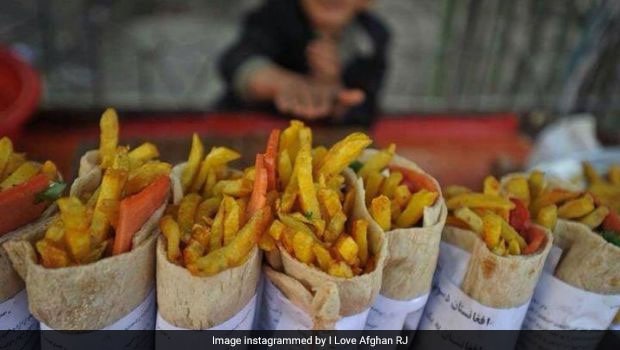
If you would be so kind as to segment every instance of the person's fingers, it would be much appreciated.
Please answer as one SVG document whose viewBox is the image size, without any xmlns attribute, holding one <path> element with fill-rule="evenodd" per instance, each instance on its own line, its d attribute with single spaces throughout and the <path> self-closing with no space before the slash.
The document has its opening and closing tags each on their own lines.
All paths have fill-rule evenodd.
<svg viewBox="0 0 620 350">
<path fill-rule="evenodd" d="M 358 89 L 345 89 L 338 92 L 337 97 L 337 101 L 341 104 L 349 107 L 357 105 L 362 103 L 365 99 L 365 94 L 362 90 Z"/>
<path fill-rule="evenodd" d="M 299 87 L 295 94 L 295 100 L 294 113 L 299 116 L 305 118 L 314 118 L 314 111 L 312 97 L 311 89 L 308 85 Z"/>
<path fill-rule="evenodd" d="M 295 97 L 291 92 L 295 90 L 292 87 L 284 90 L 276 95 L 275 102 L 276 107 L 281 113 L 286 114 L 294 113 Z"/>
<path fill-rule="evenodd" d="M 327 117 L 331 114 L 330 111 L 333 105 L 333 92 L 328 89 L 324 88 L 315 89 L 314 98 L 316 115 L 319 117 Z"/>
</svg>

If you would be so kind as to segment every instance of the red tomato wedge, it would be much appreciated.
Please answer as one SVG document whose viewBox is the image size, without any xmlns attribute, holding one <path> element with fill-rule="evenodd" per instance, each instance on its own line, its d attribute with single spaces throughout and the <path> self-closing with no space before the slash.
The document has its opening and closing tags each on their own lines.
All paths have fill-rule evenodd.
<svg viewBox="0 0 620 350">
<path fill-rule="evenodd" d="M 530 215 L 529 211 L 522 201 L 515 198 L 511 198 L 511 201 L 515 204 L 515 208 L 510 211 L 509 221 L 510 225 L 514 228 L 520 233 L 524 232 L 531 224 L 530 219 Z"/>
<path fill-rule="evenodd" d="M 607 216 L 603 222 L 603 228 L 606 230 L 612 231 L 616 232 L 620 234 L 620 215 L 616 212 L 612 210 Z"/>
<path fill-rule="evenodd" d="M 526 248 L 521 252 L 524 254 L 531 254 L 536 252 L 543 244 L 546 238 L 544 232 L 541 228 L 531 225 L 526 229 L 528 244 Z"/>
<path fill-rule="evenodd" d="M 170 180 L 168 176 L 160 176 L 140 192 L 124 199 L 120 202 L 118 220 L 113 248 L 113 255 L 117 255 L 131 250 L 133 236 L 165 201 L 170 189 Z"/>
<path fill-rule="evenodd" d="M 49 186 L 50 180 L 45 174 L 40 174 L 35 176 L 23 183 L 0 192 L 0 215 L 2 216 L 0 220 L 0 235 L 10 232 L 37 219 L 47 207 L 49 203 L 43 202 L 36 204 L 36 198 L 37 194 L 45 190 Z"/>
<path fill-rule="evenodd" d="M 413 170 L 394 165 L 389 166 L 390 171 L 397 171 L 403 173 L 403 182 L 408 185 L 408 186 L 412 192 L 416 192 L 422 189 L 425 189 L 432 192 L 440 192 L 433 180 L 427 175 Z"/>
</svg>

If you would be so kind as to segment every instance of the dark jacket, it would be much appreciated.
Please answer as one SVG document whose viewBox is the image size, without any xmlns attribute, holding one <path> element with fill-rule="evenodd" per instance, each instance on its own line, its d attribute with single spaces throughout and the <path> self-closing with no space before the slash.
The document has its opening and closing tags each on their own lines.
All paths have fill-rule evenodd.
<svg viewBox="0 0 620 350">
<path fill-rule="evenodd" d="M 279 66 L 298 73 L 307 74 L 309 69 L 305 53 L 306 48 L 315 35 L 299 1 L 285 0 L 267 0 L 262 6 L 248 14 L 244 20 L 240 37 L 220 58 L 218 65 L 221 74 L 226 84 L 226 92 L 218 107 L 225 109 L 258 109 L 274 112 L 273 104 L 251 104 L 241 99 L 234 91 L 233 82 L 236 70 L 250 57 L 259 56 L 266 57 Z M 355 57 L 344 63 L 342 81 L 346 87 L 362 89 L 367 95 L 364 103 L 350 110 L 344 118 L 344 123 L 370 124 L 376 115 L 378 95 L 385 75 L 389 34 L 386 28 L 377 18 L 366 12 L 362 12 L 354 20 L 369 36 L 374 48 L 372 55 Z"/>
</svg>

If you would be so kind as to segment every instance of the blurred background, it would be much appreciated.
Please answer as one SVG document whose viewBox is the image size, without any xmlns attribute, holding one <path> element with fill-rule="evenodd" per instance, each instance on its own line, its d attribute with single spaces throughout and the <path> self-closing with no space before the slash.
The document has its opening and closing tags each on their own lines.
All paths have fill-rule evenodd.
<svg viewBox="0 0 620 350">
<path fill-rule="evenodd" d="M 389 70 L 381 98 L 382 115 L 370 131 L 379 146 L 395 141 L 402 152 L 424 165 L 446 183 L 476 183 L 484 172 L 501 172 L 524 167 L 532 150 L 534 137 L 547 124 L 577 113 L 589 113 L 596 122 L 598 138 L 607 146 L 619 143 L 620 130 L 620 0 L 375 0 L 373 7 L 392 32 Z M 30 107 L 21 107 L 18 118 L 8 115 L 11 92 L 0 98 L 0 119 L 11 119 L 0 132 L 14 135 L 26 150 L 42 157 L 56 157 L 68 176 L 72 173 L 77 155 L 97 143 L 97 120 L 104 107 L 114 106 L 121 112 L 123 133 L 129 140 L 151 137 L 169 145 L 170 157 L 185 157 L 192 130 L 216 140 L 243 148 L 260 145 L 268 128 L 283 122 L 266 116 L 222 115 L 212 107 L 224 89 L 214 64 L 222 50 L 236 38 L 242 16 L 263 0 L 4 0 L 0 2 L 0 47 L 37 72 L 33 77 L 21 72 L 22 83 L 11 83 L 10 69 L 0 67 L 0 92 L 12 85 L 29 91 Z M 330 128 L 324 130 L 326 141 L 350 131 Z M 464 166 L 471 170 L 469 175 L 453 171 Z M 238 128 L 252 119 L 254 128 Z M 40 85 L 40 96 L 35 93 Z"/>
</svg>

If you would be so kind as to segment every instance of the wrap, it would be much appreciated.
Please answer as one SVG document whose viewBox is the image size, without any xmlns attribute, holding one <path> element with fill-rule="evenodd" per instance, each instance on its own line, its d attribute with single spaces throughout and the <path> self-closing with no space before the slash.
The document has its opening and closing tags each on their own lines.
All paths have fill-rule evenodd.
<svg viewBox="0 0 620 350">
<path fill-rule="evenodd" d="M 404 323 L 406 329 L 416 329 L 419 318 L 420 310 L 424 307 L 431 285 L 439 251 L 442 230 L 446 221 L 447 211 L 444 200 L 441 194 L 433 205 L 425 208 L 423 218 L 422 227 L 398 228 L 385 232 L 385 236 L 387 243 L 388 257 L 384 269 L 380 295 L 370 313 L 366 329 L 402 329 Z M 441 188 L 438 182 L 413 162 L 395 154 L 388 166 L 396 166 L 422 174 L 432 181 L 440 193 Z M 378 150 L 366 149 L 358 159 L 364 163 L 375 154 Z M 371 220 L 369 224 L 376 230 L 382 230 L 376 221 Z M 372 219 L 367 207 L 363 207 L 365 214 Z"/>
<path fill-rule="evenodd" d="M 475 232 L 458 228 L 446 226 L 441 237 L 443 241 L 463 249 L 471 254 L 465 275 L 460 287 L 464 293 L 483 305 L 499 309 L 514 308 L 529 302 L 544 266 L 545 260 L 552 246 L 553 238 L 549 231 L 545 230 L 547 239 L 543 247 L 533 254 L 527 255 L 518 255 L 500 256 L 490 251 L 485 244 Z"/>
<path fill-rule="evenodd" d="M 282 246 L 278 245 L 284 274 L 301 284 L 307 290 L 315 292 L 315 298 L 322 297 L 323 293 L 317 294 L 319 290 L 324 290 L 324 284 L 335 284 L 339 303 L 337 319 L 366 312 L 373 303 L 381 288 L 381 282 L 383 269 L 387 255 L 387 245 L 385 244 L 384 233 L 375 226 L 369 225 L 368 234 L 369 249 L 377 259 L 375 268 L 372 272 L 350 278 L 334 277 L 316 268 L 311 267 L 299 261 L 290 255 Z M 353 219 L 363 218 L 369 222 L 372 221 L 365 208 L 362 183 L 361 179 L 357 179 L 354 173 L 349 169 L 345 169 L 344 174 L 346 182 L 354 187 L 356 192 Z M 331 311 L 328 312 L 327 320 L 316 314 L 317 310 L 327 310 L 323 308 L 311 309 L 314 313 L 310 315 L 313 320 L 320 321 L 314 323 L 313 328 L 321 328 L 328 329 L 333 325 Z M 330 291 L 327 295 L 333 295 L 334 291 Z M 329 305 L 335 305 L 331 301 Z"/>
<path fill-rule="evenodd" d="M 166 256 L 164 237 L 159 237 L 156 254 L 157 264 L 157 293 L 159 317 L 174 327 L 186 329 L 199 330 L 212 328 L 223 323 L 236 315 L 250 303 L 254 302 L 260 277 L 262 255 L 257 246 L 252 251 L 249 257 L 242 265 L 228 269 L 212 276 L 206 277 L 193 276 L 186 268 L 171 263 Z M 173 197 L 177 203 L 183 196 L 180 180 L 180 175 L 186 163 L 174 167 L 171 174 L 172 180 Z M 251 318 L 253 318 L 255 306 L 251 306 Z"/>
<path fill-rule="evenodd" d="M 166 202 L 152 214 L 133 238 L 132 250 L 126 253 L 106 258 L 91 264 L 63 268 L 47 269 L 37 263 L 37 257 L 33 244 L 45 234 L 45 225 L 41 225 L 23 235 L 18 239 L 6 242 L 4 246 L 15 269 L 25 281 L 31 313 L 48 327 L 59 330 L 70 330 L 101 329 L 117 321 L 140 305 L 148 296 L 154 285 L 155 267 L 155 245 L 158 232 L 158 222 L 166 207 Z M 71 194 L 79 196 L 85 193 L 93 193 L 101 181 L 101 170 L 97 165 L 99 156 L 97 151 L 89 151 L 80 160 L 80 175 L 72 185 Z"/>
</svg>

